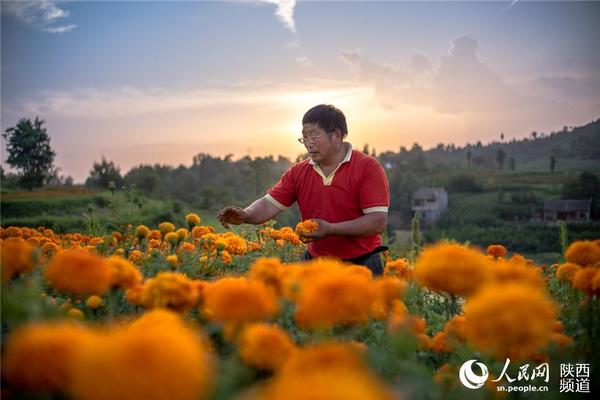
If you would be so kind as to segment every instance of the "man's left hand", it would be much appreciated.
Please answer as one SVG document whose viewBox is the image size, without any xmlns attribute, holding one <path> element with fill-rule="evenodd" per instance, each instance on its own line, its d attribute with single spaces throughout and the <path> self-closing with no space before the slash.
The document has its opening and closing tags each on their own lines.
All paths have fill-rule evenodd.
<svg viewBox="0 0 600 400">
<path fill-rule="evenodd" d="M 310 241 L 318 240 L 324 237 L 332 234 L 333 230 L 332 224 L 324 220 L 318 219 L 314 219 L 312 220 L 318 223 L 318 228 L 316 232 L 301 235 L 306 238 L 310 239 Z"/>
</svg>

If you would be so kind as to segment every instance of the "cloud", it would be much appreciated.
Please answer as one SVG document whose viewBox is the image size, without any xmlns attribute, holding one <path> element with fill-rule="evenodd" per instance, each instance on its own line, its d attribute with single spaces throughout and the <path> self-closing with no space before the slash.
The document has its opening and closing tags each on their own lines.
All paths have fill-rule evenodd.
<svg viewBox="0 0 600 400">
<path fill-rule="evenodd" d="M 233 0 L 238 1 L 250 3 L 267 3 L 276 5 L 275 15 L 278 20 L 282 22 L 285 27 L 289 29 L 292 33 L 296 33 L 296 30 L 294 16 L 294 9 L 296 4 L 296 0 Z"/>
<path fill-rule="evenodd" d="M 313 65 L 309 58 L 305 56 L 300 56 L 295 59 L 297 63 L 301 66 L 305 68 L 311 67 Z"/>
<path fill-rule="evenodd" d="M 2 11 L 17 18 L 24 23 L 44 32 L 53 33 L 64 33 L 72 30 L 77 26 L 72 24 L 68 25 L 60 25 L 59 21 L 70 16 L 70 11 L 59 7 L 52 1 L 40 0 L 34 1 L 19 1 L 7 2 L 2 4 Z"/>
</svg>

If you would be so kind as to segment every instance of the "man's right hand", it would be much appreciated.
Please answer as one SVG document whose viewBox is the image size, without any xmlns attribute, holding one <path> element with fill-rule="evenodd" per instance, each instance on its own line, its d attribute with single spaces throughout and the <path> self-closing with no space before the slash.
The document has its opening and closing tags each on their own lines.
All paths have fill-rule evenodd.
<svg viewBox="0 0 600 400">
<path fill-rule="evenodd" d="M 219 221 L 225 228 L 229 229 L 229 224 L 239 225 L 247 221 L 250 215 L 243 209 L 239 207 L 235 206 L 229 206 L 220 210 L 217 215 L 217 218 Z"/>
</svg>

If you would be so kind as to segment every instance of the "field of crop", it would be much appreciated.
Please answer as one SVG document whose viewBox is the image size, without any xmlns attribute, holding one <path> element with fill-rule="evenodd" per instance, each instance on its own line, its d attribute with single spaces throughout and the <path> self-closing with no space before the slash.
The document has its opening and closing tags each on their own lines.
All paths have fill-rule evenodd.
<svg viewBox="0 0 600 400">
<path fill-rule="evenodd" d="M 276 230 L 271 224 L 220 233 L 194 213 L 183 219 L 152 226 L 130 224 L 103 237 L 79 233 L 58 234 L 47 228 L 2 227 L 2 398 L 143 399 L 439 399 L 560 398 L 597 392 L 600 326 L 600 240 L 568 242 L 564 229 L 554 265 L 540 265 L 493 242 L 486 250 L 445 241 L 423 247 L 415 245 L 408 254 L 385 254 L 385 273 L 375 278 L 367 268 L 326 259 L 299 262 L 305 247 L 300 230 L 287 227 Z"/>
</svg>

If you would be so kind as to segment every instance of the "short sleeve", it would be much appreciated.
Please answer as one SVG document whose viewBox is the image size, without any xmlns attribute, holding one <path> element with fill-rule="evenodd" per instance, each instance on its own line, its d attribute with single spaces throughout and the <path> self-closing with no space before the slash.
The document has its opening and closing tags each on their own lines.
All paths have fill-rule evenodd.
<svg viewBox="0 0 600 400">
<path fill-rule="evenodd" d="M 373 212 L 388 212 L 390 195 L 388 179 L 384 170 L 380 163 L 376 160 L 372 160 L 374 161 L 368 165 L 364 172 L 359 191 L 359 202 L 363 213 L 367 214 Z"/>
<path fill-rule="evenodd" d="M 296 194 L 294 180 L 294 175 L 293 166 L 287 170 L 285 172 L 277 183 L 270 189 L 269 189 L 265 198 L 280 209 L 284 210 L 294 204 L 296 200 Z"/>
</svg>

